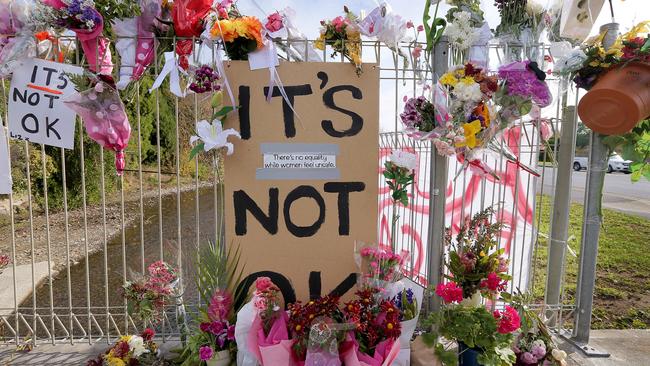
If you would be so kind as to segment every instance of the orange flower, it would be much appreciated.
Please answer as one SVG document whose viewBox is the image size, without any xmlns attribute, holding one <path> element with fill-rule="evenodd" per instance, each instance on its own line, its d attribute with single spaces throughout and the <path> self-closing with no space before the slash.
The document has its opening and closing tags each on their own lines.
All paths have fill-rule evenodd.
<svg viewBox="0 0 650 366">
<path fill-rule="evenodd" d="M 250 17 L 247 16 L 233 19 L 225 19 L 215 22 L 211 30 L 211 35 L 216 38 L 222 38 L 224 42 L 232 42 L 239 37 L 255 40 L 257 44 L 257 48 L 263 47 L 263 40 L 261 35 L 262 25 L 260 21 L 255 17 Z"/>
</svg>

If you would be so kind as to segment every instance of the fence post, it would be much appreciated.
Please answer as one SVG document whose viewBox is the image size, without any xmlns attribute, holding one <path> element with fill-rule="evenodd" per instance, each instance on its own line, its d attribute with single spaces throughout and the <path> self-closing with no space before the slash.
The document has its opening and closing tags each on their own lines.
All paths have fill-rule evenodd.
<svg viewBox="0 0 650 366">
<path fill-rule="evenodd" d="M 598 357 L 608 357 L 609 354 L 598 351 L 587 345 L 589 341 L 590 325 L 592 316 L 593 296 L 595 288 L 596 268 L 600 227 L 602 221 L 601 204 L 605 175 L 608 163 L 608 149 L 603 140 L 604 136 L 592 131 L 590 138 L 589 168 L 587 174 L 587 181 L 584 208 L 582 236 L 578 277 L 576 292 L 576 305 L 574 329 L 572 339 L 573 343 L 579 345 L 581 350 L 589 356 Z M 600 27 L 601 34 L 606 29 L 607 33 L 603 41 L 605 50 L 612 46 L 617 36 L 618 28 L 618 23 L 609 23 Z"/>
<path fill-rule="evenodd" d="M 548 250 L 548 258 L 545 303 L 551 307 L 546 314 L 549 319 L 549 326 L 556 326 L 557 314 L 553 306 L 560 305 L 561 291 L 568 237 L 570 204 L 571 204 L 572 168 L 575 150 L 576 132 L 576 106 L 564 106 L 561 134 L 557 162 L 557 173 L 554 188 L 555 189 L 551 220 Z M 566 84 L 566 78 L 561 83 Z"/>
<path fill-rule="evenodd" d="M 431 144 L 430 155 L 429 180 L 430 184 L 429 189 L 430 194 L 429 201 L 427 244 L 428 276 L 427 281 L 430 286 L 435 286 L 441 281 L 443 270 L 444 248 L 445 208 L 445 194 L 447 182 L 448 170 L 448 161 L 446 156 L 442 156 L 438 154 L 432 142 Z M 434 88 L 439 76 L 448 70 L 448 57 L 449 43 L 447 37 L 442 37 L 439 42 L 435 45 L 433 52 L 432 78 L 433 82 L 432 88 Z M 429 312 L 440 310 L 440 300 L 436 297 L 432 297 L 429 302 Z"/>
</svg>

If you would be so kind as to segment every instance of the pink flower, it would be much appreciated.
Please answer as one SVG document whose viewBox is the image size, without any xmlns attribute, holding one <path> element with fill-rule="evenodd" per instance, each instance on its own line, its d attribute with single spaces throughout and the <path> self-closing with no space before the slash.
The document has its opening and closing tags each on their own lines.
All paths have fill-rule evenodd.
<svg viewBox="0 0 650 366">
<path fill-rule="evenodd" d="M 337 32 L 341 32 L 348 24 L 348 19 L 341 16 L 339 16 L 335 18 L 331 22 Z"/>
<path fill-rule="evenodd" d="M 260 277 L 258 278 L 257 278 L 255 283 L 256 287 L 257 290 L 263 292 L 269 289 L 273 284 L 269 277 Z"/>
<path fill-rule="evenodd" d="M 463 300 L 463 293 L 462 288 L 458 287 L 456 283 L 452 282 L 449 282 L 445 284 L 441 283 L 437 285 L 436 290 L 436 294 L 442 298 L 445 303 L 460 302 Z"/>
<path fill-rule="evenodd" d="M 526 352 L 522 354 L 521 359 L 525 364 L 537 364 L 537 360 L 534 355 L 528 352 Z"/>
<path fill-rule="evenodd" d="M 255 309 L 262 311 L 266 309 L 267 307 L 267 302 L 266 298 L 258 296 L 257 295 L 253 303 Z"/>
<path fill-rule="evenodd" d="M 409 20 L 410 21 L 407 21 L 406 25 L 408 29 L 409 29 L 414 27 L 414 23 L 413 22 Z"/>
<path fill-rule="evenodd" d="M 211 359 L 213 357 L 214 351 L 211 346 L 202 346 L 199 351 L 199 355 L 201 360 L 203 361 L 207 361 Z"/>
<path fill-rule="evenodd" d="M 278 12 L 277 12 L 270 14 L 267 18 L 267 23 L 265 24 L 265 28 L 270 32 L 276 32 L 280 30 L 284 27 L 282 15 Z"/>
<path fill-rule="evenodd" d="M 424 30 L 424 29 L 423 25 L 418 25 L 417 30 L 419 32 L 425 31 Z"/>
<path fill-rule="evenodd" d="M 230 310 L 232 303 L 232 299 L 230 295 L 226 292 L 221 290 L 216 290 L 211 299 L 208 309 L 208 317 L 213 321 L 218 321 L 225 320 Z"/>
<path fill-rule="evenodd" d="M 414 58 L 419 58 L 421 56 L 422 48 L 419 46 L 417 46 L 413 49 L 412 54 Z"/>
<path fill-rule="evenodd" d="M 494 311 L 493 315 L 497 322 L 497 331 L 502 334 L 506 334 L 511 333 L 519 329 L 520 325 L 520 318 L 519 314 L 516 309 L 515 309 L 507 305 L 502 313 L 498 310 Z"/>
<path fill-rule="evenodd" d="M 500 278 L 495 272 L 490 272 L 486 280 L 481 281 L 480 286 L 482 289 L 486 289 L 493 292 L 501 291 L 505 290 L 507 285 L 507 281 Z"/>
</svg>

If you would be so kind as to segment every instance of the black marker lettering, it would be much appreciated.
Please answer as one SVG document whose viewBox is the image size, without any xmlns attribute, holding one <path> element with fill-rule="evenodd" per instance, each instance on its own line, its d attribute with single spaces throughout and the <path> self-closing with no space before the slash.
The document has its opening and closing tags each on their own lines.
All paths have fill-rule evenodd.
<svg viewBox="0 0 650 366">
<path fill-rule="evenodd" d="M 319 230 L 325 219 L 325 203 L 323 198 L 314 187 L 303 185 L 296 188 L 289 193 L 285 199 L 283 212 L 287 228 L 295 237 L 309 237 L 314 235 Z M 312 225 L 306 226 L 298 226 L 293 223 L 290 216 L 290 209 L 293 202 L 304 197 L 312 198 L 317 204 L 319 208 L 319 217 Z"/>
<path fill-rule="evenodd" d="M 351 92 L 353 98 L 359 100 L 363 98 L 361 90 L 351 85 L 339 85 L 341 86 L 336 86 L 329 89 L 323 94 L 323 103 L 329 108 L 345 114 L 351 118 L 352 123 L 349 129 L 341 131 L 335 129 L 331 120 L 323 120 L 321 124 L 324 131 L 329 135 L 337 138 L 354 136 L 360 132 L 363 126 L 363 118 L 355 112 L 347 110 L 337 106 L 334 101 L 334 94 L 338 92 L 346 90 Z"/>
<path fill-rule="evenodd" d="M 247 193 L 242 190 L 233 192 L 235 217 L 235 229 L 236 235 L 241 236 L 245 235 L 247 232 L 247 211 L 250 211 L 251 213 L 270 234 L 277 234 L 278 230 L 278 217 L 279 205 L 278 200 L 279 190 L 276 188 L 269 188 L 269 202 L 268 215 L 265 214 L 251 197 Z"/>
<path fill-rule="evenodd" d="M 285 86 L 284 89 L 289 103 L 283 98 L 282 102 L 283 112 L 283 117 L 285 128 L 285 136 L 289 138 L 295 137 L 296 133 L 294 115 L 291 105 L 295 110 L 295 96 L 303 96 L 312 94 L 311 85 L 307 84 L 302 85 L 290 86 Z M 273 90 L 272 97 L 282 96 L 279 88 L 276 85 Z M 268 95 L 269 87 L 264 87 L 264 95 Z"/>
<path fill-rule="evenodd" d="M 360 192 L 365 190 L 365 184 L 362 182 L 329 182 L 324 185 L 325 192 L 332 193 L 338 193 L 338 199 L 339 235 L 349 235 L 350 229 L 349 197 L 349 192 Z"/>
</svg>

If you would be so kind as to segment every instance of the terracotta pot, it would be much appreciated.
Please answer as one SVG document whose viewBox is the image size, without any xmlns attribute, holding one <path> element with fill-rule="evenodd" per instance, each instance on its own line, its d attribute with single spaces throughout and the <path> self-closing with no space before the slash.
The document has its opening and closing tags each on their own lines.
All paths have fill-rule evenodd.
<svg viewBox="0 0 650 366">
<path fill-rule="evenodd" d="M 230 352 L 228 351 L 220 351 L 215 353 L 215 354 L 210 360 L 206 361 L 207 365 L 210 366 L 229 366 L 231 361 Z"/>
<path fill-rule="evenodd" d="M 578 113 L 584 124 L 594 131 L 606 135 L 616 135 L 625 133 L 631 130 L 636 124 L 650 115 L 650 64 L 634 62 L 624 67 L 615 67 L 599 78 L 598 82 L 593 87 L 580 101 L 578 108 Z"/>
</svg>

